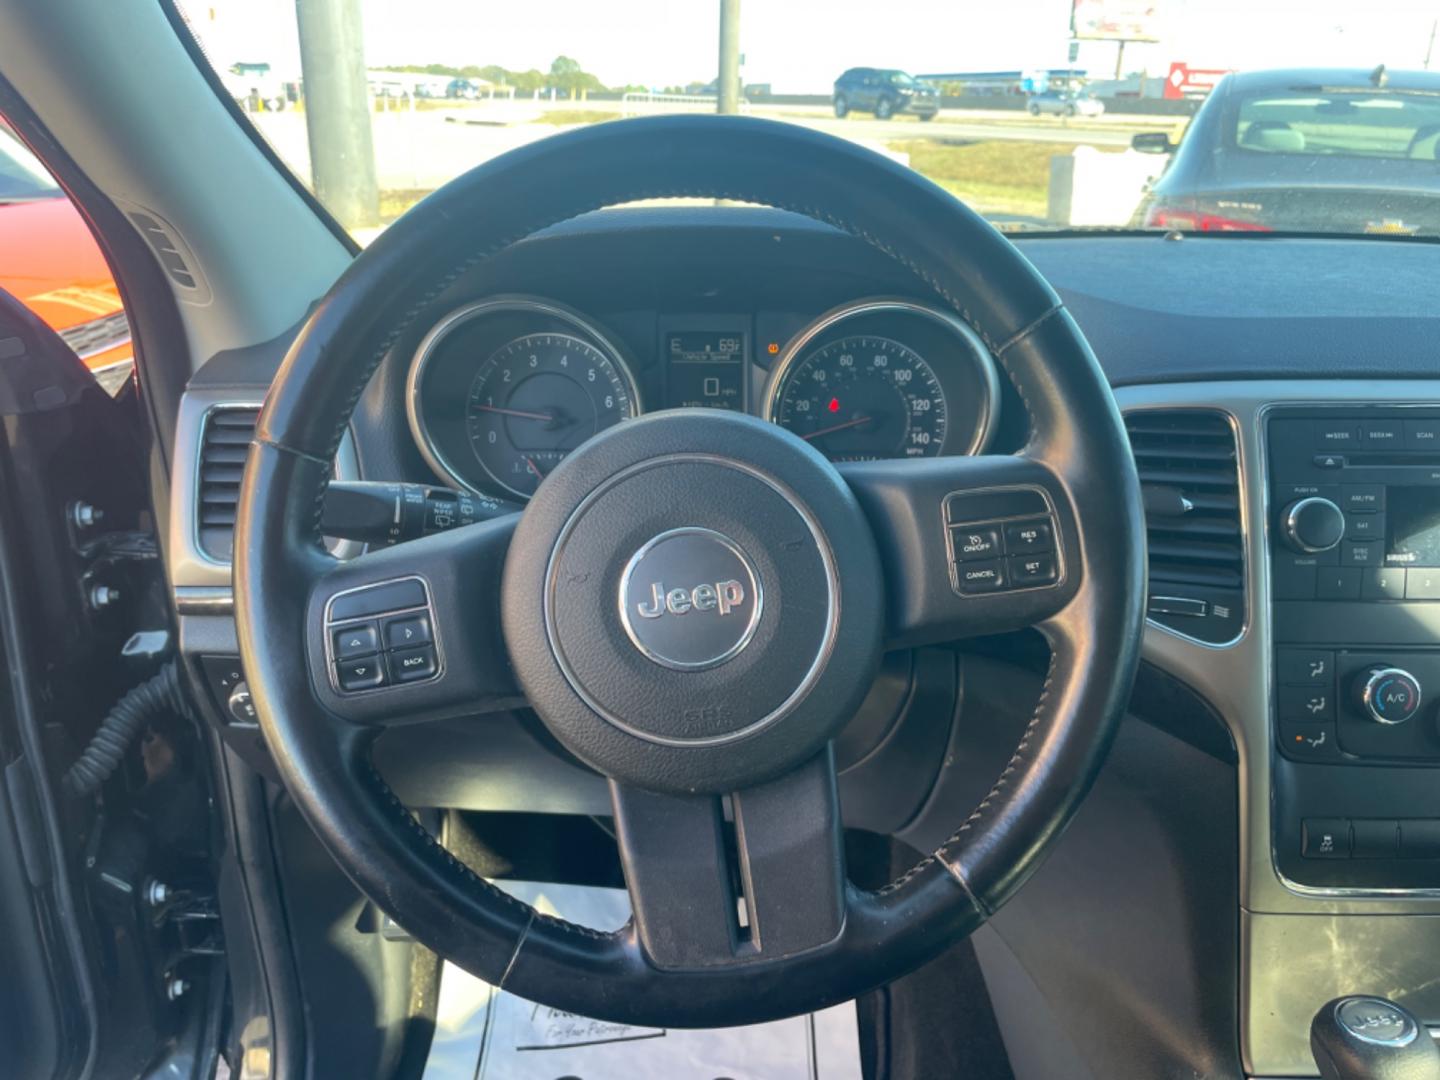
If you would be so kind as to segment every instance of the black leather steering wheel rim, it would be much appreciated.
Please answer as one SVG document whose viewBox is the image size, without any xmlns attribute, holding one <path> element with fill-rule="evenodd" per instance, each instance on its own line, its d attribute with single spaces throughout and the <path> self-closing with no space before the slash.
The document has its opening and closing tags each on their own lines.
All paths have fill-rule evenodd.
<svg viewBox="0 0 1440 1080">
<path fill-rule="evenodd" d="M 1125 433 L 1106 380 L 1082 335 L 1050 287 L 1006 239 L 946 192 L 878 154 L 795 126 L 741 118 L 673 117 L 599 125 L 538 141 L 465 174 L 415 208 L 362 253 L 306 321 L 275 381 L 258 424 L 240 496 L 235 545 L 236 610 L 241 652 L 263 731 L 286 786 L 326 847 L 365 893 L 427 946 L 475 974 L 532 1000 L 603 1019 L 683 1027 L 756 1022 L 840 1002 L 918 966 L 980 925 L 1032 874 L 1072 817 L 1100 767 L 1134 679 L 1143 619 L 1145 548 L 1139 486 Z M 1032 617 L 966 622 L 973 603 L 942 627 L 905 620 L 934 582 L 898 580 L 888 590 L 889 643 L 903 645 L 1008 625 L 1035 624 L 1053 653 L 1042 695 L 1016 752 L 990 792 L 946 843 L 885 889 L 867 893 L 841 880 L 839 930 L 832 939 L 772 958 L 756 948 L 732 963 L 660 965 L 636 925 L 605 934 L 539 914 L 471 873 L 419 826 L 377 775 L 367 755 L 375 727 L 340 715 L 340 703 L 315 674 L 317 596 L 457 543 L 492 544 L 495 556 L 432 571 L 431 591 L 465 604 L 497 603 L 506 525 L 470 526 L 466 541 L 429 539 L 337 566 L 318 541 L 319 514 L 331 460 L 358 398 L 392 345 L 444 289 L 480 261 L 558 221 L 616 203 L 668 196 L 716 197 L 763 203 L 804 214 L 861 238 L 904 264 L 980 335 L 1015 386 L 1029 413 L 1033 434 L 1022 454 L 1002 459 L 888 464 L 845 470 L 844 479 L 886 543 L 916 548 L 911 529 L 892 527 L 900 467 L 932 486 L 1016 476 L 1044 487 L 1056 504 L 1070 567 L 1058 610 L 1017 609 Z M 465 631 L 467 643 L 493 633 L 494 654 L 464 656 L 468 704 L 480 710 L 515 704 L 515 687 L 500 651 L 497 620 Z"/>
</svg>

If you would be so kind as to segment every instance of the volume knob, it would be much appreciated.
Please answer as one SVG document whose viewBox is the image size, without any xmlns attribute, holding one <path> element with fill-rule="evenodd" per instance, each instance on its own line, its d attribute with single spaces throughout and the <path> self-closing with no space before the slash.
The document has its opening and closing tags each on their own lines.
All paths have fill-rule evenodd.
<svg viewBox="0 0 1440 1080">
<path fill-rule="evenodd" d="M 1344 534 L 1345 524 L 1344 514 L 1334 502 L 1322 497 L 1314 496 L 1299 500 L 1287 506 L 1281 518 L 1286 543 L 1299 553 L 1312 554 L 1329 550 L 1338 545 Z"/>
</svg>

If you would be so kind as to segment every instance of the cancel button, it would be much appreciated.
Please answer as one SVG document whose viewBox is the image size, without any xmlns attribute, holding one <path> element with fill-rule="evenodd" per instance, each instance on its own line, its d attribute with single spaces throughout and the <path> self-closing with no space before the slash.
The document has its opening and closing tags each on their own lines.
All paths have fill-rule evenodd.
<svg viewBox="0 0 1440 1080">
<path fill-rule="evenodd" d="M 956 571 L 959 588 L 962 593 L 980 593 L 996 591 L 1005 587 L 1006 581 L 1004 561 L 998 559 L 989 561 L 957 563 Z"/>
</svg>

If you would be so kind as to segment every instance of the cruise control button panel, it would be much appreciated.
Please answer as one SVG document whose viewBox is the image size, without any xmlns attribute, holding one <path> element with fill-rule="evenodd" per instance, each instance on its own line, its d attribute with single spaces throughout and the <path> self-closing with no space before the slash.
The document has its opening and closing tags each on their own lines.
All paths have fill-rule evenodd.
<svg viewBox="0 0 1440 1080">
<path fill-rule="evenodd" d="M 945 499 L 944 511 L 952 588 L 962 597 L 1058 586 L 1064 575 L 1055 516 L 1046 496 L 1037 489 L 1017 488 L 952 494 Z"/>
<path fill-rule="evenodd" d="M 327 655 L 333 687 L 343 694 L 355 694 L 434 679 L 441 674 L 439 644 L 434 633 L 435 619 L 429 588 L 419 577 L 409 577 L 339 592 L 326 605 L 325 624 Z"/>
</svg>

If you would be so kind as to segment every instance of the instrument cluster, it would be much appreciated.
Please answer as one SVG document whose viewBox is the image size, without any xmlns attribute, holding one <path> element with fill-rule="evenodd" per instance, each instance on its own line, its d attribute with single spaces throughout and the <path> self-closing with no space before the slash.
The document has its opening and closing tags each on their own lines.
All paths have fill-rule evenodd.
<svg viewBox="0 0 1440 1080">
<path fill-rule="evenodd" d="M 492 297 L 462 306 L 443 317 L 422 339 L 409 366 L 406 399 L 411 432 L 430 467 L 449 482 L 477 493 L 526 499 L 569 452 L 607 428 L 659 408 L 706 407 L 750 412 L 785 427 L 834 461 L 850 461 L 980 453 L 996 429 L 1000 395 L 995 362 L 976 334 L 956 315 L 940 307 L 900 298 L 867 298 L 827 311 L 757 357 L 751 317 L 660 316 L 650 349 L 641 351 L 597 321 L 553 299 L 516 295 Z"/>
</svg>

